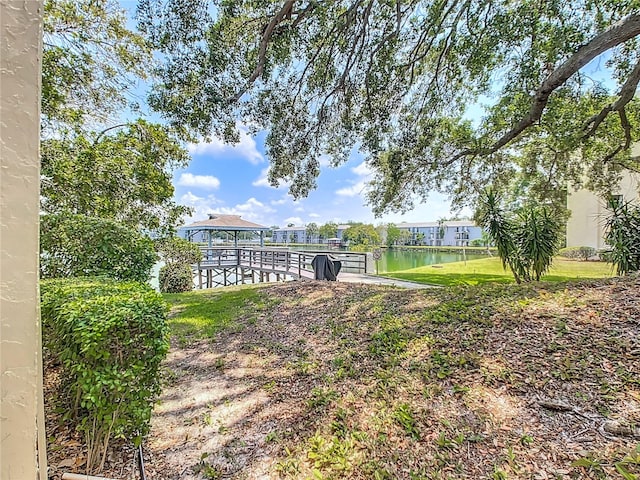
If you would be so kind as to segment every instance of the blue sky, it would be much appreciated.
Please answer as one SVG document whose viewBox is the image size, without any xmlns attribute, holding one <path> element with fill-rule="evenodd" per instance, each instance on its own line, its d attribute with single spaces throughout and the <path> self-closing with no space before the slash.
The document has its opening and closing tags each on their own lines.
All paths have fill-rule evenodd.
<svg viewBox="0 0 640 480">
<path fill-rule="evenodd" d="M 240 124 L 241 140 L 238 145 L 228 145 L 217 139 L 209 143 L 190 144 L 188 147 L 192 160 L 188 168 L 176 171 L 174 175 L 175 197 L 180 204 L 194 207 L 194 215 L 188 220 L 202 220 L 209 212 L 237 214 L 248 220 L 268 226 L 275 225 L 284 227 L 289 224 L 302 225 L 314 222 L 320 225 L 330 221 L 341 223 L 352 220 L 372 223 L 433 221 L 439 218 L 451 216 L 449 202 L 441 195 L 433 194 L 428 201 L 404 215 L 392 214 L 375 219 L 370 208 L 365 205 L 364 192 L 365 183 L 371 176 L 371 171 L 357 153 L 345 164 L 336 168 L 326 165 L 322 166 L 317 188 L 306 198 L 295 201 L 287 192 L 288 188 L 285 184 L 277 188 L 271 187 L 266 180 L 269 163 L 264 153 L 264 132 L 252 138 Z"/>
</svg>

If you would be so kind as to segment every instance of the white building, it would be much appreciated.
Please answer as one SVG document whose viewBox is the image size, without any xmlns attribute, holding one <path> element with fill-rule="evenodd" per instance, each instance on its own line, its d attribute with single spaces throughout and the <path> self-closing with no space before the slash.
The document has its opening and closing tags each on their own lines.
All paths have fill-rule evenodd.
<svg viewBox="0 0 640 480">
<path fill-rule="evenodd" d="M 604 223 L 609 212 L 606 207 L 606 200 L 585 189 L 570 191 L 567 198 L 567 207 L 572 213 L 567 223 L 566 236 L 567 247 L 588 246 L 599 250 L 607 247 L 604 241 Z M 640 174 L 628 172 L 622 179 L 616 188 L 612 189 L 612 195 L 617 196 L 619 200 L 627 202 L 640 202 Z M 633 149 L 632 155 L 636 157 L 640 156 L 640 144 L 636 144 Z"/>
<path fill-rule="evenodd" d="M 407 244 L 414 245 L 437 246 L 469 246 L 471 241 L 482 239 L 482 229 L 471 220 L 458 220 L 456 221 L 434 222 L 404 223 L 395 224 L 398 229 L 408 231 L 411 235 Z M 274 230 L 272 241 L 276 243 L 326 243 L 328 239 L 308 238 L 305 226 L 293 226 Z M 344 224 L 337 226 L 336 238 L 342 240 L 343 233 L 350 225 Z"/>
</svg>

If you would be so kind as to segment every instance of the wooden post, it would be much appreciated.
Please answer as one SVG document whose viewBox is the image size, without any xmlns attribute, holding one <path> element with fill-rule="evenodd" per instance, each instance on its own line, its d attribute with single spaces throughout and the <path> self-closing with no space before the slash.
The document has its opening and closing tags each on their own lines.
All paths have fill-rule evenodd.
<svg viewBox="0 0 640 480">
<path fill-rule="evenodd" d="M 198 269 L 199 285 L 199 289 L 202 289 L 202 270 L 200 264 L 197 265 Z"/>
</svg>

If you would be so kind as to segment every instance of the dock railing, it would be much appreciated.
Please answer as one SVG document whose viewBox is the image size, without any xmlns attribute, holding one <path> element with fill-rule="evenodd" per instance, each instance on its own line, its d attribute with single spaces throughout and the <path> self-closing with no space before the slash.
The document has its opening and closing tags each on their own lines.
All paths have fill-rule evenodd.
<svg viewBox="0 0 640 480">
<path fill-rule="evenodd" d="M 352 273 L 369 273 L 367 267 L 367 254 L 360 252 L 310 251 L 298 251 L 278 248 L 238 247 L 200 247 L 204 257 L 197 267 L 200 271 L 210 268 L 225 268 L 240 267 L 253 269 L 259 271 L 290 275 L 296 278 L 315 278 L 312 262 L 316 255 L 323 254 L 330 255 L 342 263 L 342 271 Z"/>
</svg>

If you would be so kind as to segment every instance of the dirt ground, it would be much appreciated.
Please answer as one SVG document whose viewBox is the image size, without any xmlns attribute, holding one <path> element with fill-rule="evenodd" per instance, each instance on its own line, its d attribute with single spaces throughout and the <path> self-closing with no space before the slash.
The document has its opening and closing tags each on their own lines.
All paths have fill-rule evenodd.
<svg viewBox="0 0 640 480">
<path fill-rule="evenodd" d="M 183 344 L 174 341 L 166 363 L 166 385 L 153 415 L 151 432 L 144 444 L 144 460 L 147 479 L 400 478 L 523 478 L 540 480 L 562 478 L 623 478 L 620 468 L 633 474 L 640 466 L 640 457 L 627 457 L 640 442 L 640 281 L 636 279 L 582 285 L 568 290 L 534 287 L 525 295 L 500 299 L 472 298 L 478 291 L 451 294 L 393 289 L 387 287 L 321 282 L 295 282 L 269 287 L 263 291 L 272 301 L 271 306 L 240 317 L 235 326 L 210 339 Z M 63 471 L 83 471 L 82 441 L 59 424 L 57 414 L 48 408 L 50 478 L 57 479 Z M 122 479 L 139 478 L 133 449 L 114 448 L 102 476 Z M 54 372 L 48 372 L 48 384 L 55 384 Z"/>
</svg>

